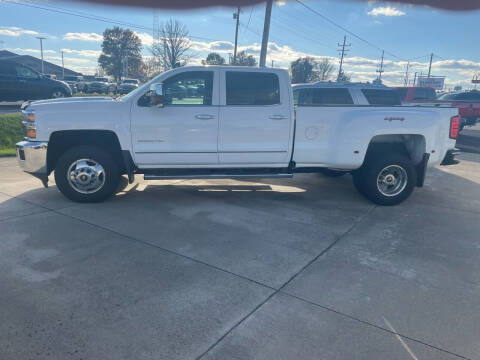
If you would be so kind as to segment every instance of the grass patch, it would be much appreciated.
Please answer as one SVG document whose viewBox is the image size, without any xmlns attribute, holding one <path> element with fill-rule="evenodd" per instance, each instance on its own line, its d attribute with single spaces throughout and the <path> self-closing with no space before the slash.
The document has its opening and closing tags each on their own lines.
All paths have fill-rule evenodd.
<svg viewBox="0 0 480 360">
<path fill-rule="evenodd" d="M 20 141 L 22 141 L 25 135 L 25 129 L 22 123 L 22 118 L 21 114 L 0 114 L 0 156 L 8 156 L 15 155 L 15 144 Z"/>
</svg>

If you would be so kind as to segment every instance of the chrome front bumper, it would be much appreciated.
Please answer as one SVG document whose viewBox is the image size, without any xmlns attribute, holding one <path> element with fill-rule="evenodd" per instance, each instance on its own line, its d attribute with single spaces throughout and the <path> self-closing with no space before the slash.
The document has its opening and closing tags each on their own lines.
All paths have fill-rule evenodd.
<svg viewBox="0 0 480 360">
<path fill-rule="evenodd" d="M 25 171 L 38 178 L 43 182 L 44 186 L 47 186 L 48 175 L 47 172 L 47 142 L 35 142 L 23 141 L 16 144 L 16 153 L 19 164 L 21 168 Z"/>
</svg>

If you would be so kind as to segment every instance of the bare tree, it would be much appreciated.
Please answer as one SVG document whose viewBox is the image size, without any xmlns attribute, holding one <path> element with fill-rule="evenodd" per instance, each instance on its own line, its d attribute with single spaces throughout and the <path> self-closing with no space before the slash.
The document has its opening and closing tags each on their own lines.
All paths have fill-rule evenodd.
<svg viewBox="0 0 480 360">
<path fill-rule="evenodd" d="M 190 58 L 189 51 L 191 47 L 191 43 L 188 37 L 188 31 L 186 26 L 175 20 L 172 19 L 162 24 L 158 30 L 158 35 L 151 49 L 153 55 L 164 70 L 167 70 L 179 67 L 184 66 Z"/>
<path fill-rule="evenodd" d="M 329 58 L 323 58 L 321 61 L 317 62 L 315 69 L 317 74 L 317 77 L 319 81 L 326 81 L 330 79 L 333 75 L 335 68 L 334 63 L 333 65 Z"/>
</svg>

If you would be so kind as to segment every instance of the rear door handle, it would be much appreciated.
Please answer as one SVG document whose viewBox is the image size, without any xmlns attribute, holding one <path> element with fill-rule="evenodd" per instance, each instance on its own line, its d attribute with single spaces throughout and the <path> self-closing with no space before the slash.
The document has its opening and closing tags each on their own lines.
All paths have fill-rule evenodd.
<svg viewBox="0 0 480 360">
<path fill-rule="evenodd" d="M 271 115 L 270 114 L 269 119 L 276 120 L 283 120 L 288 119 L 288 117 L 283 115 L 277 114 L 273 114 L 275 115 Z"/>
<path fill-rule="evenodd" d="M 195 118 L 202 120 L 206 120 L 213 119 L 216 117 L 214 115 L 206 114 L 198 114 L 194 116 L 196 117 Z"/>
</svg>

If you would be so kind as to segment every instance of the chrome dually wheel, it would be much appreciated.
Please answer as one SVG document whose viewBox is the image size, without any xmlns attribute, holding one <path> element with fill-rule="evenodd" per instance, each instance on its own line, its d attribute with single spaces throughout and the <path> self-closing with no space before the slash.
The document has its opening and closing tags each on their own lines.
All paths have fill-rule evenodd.
<svg viewBox="0 0 480 360">
<path fill-rule="evenodd" d="M 80 159 L 73 162 L 70 166 L 67 172 L 67 179 L 72 188 L 76 191 L 83 194 L 91 194 L 100 190 L 105 183 L 106 177 L 105 171 L 101 164 L 94 160 L 90 159 Z"/>
<path fill-rule="evenodd" d="M 382 195 L 387 196 L 395 196 L 401 193 L 405 188 L 407 184 L 408 180 L 408 176 L 406 170 L 402 167 L 398 165 L 389 165 L 382 170 L 379 174 L 377 178 L 377 186 L 378 190 Z"/>
</svg>

